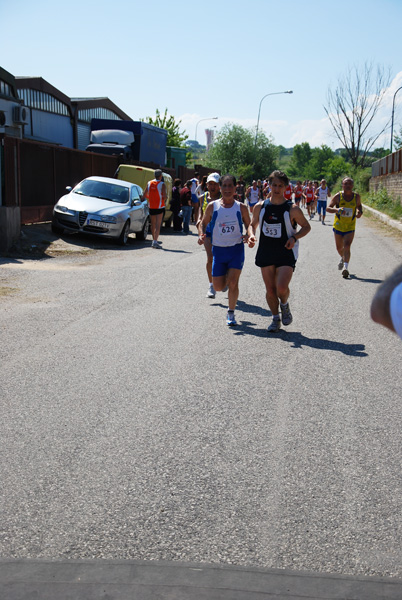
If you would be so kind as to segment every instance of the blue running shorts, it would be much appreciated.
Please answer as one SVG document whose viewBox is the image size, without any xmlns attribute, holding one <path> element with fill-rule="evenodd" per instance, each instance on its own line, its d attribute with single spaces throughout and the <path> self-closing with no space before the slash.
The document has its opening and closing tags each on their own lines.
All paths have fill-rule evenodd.
<svg viewBox="0 0 402 600">
<path fill-rule="evenodd" d="M 212 271 L 212 276 L 217 277 L 226 275 L 227 271 L 232 268 L 235 269 L 242 270 L 244 263 L 245 255 L 244 244 L 242 243 L 233 246 L 225 247 L 213 246 L 212 249 L 213 258 Z"/>
</svg>

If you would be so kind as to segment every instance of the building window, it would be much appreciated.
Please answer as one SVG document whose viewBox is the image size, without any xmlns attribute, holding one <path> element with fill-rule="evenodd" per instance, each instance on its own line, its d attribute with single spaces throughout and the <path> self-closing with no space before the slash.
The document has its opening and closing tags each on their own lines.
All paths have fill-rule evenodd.
<svg viewBox="0 0 402 600">
<path fill-rule="evenodd" d="M 105 119 L 122 120 L 114 112 L 108 109 L 100 107 L 95 108 L 83 109 L 78 111 L 78 119 L 85 122 L 90 123 L 93 118 Z"/>
<path fill-rule="evenodd" d="M 0 94 L 14 99 L 10 85 L 6 82 L 2 80 L 0 80 Z"/>
<path fill-rule="evenodd" d="M 69 110 L 68 106 L 51 95 L 37 90 L 27 89 L 19 89 L 18 92 L 19 98 L 23 101 L 24 105 L 32 108 L 65 116 L 69 116 Z"/>
</svg>

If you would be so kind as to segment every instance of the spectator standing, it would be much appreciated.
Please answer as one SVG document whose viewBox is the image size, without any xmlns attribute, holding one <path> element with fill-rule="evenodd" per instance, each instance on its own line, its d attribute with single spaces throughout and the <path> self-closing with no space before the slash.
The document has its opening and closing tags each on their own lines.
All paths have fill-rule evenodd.
<svg viewBox="0 0 402 600">
<path fill-rule="evenodd" d="M 172 201 L 171 206 L 173 214 L 173 227 L 174 231 L 178 232 L 182 232 L 182 218 L 179 216 L 181 211 L 181 202 L 180 197 L 181 183 L 181 179 L 175 179 L 174 184 L 172 190 Z"/>
<path fill-rule="evenodd" d="M 198 220 L 199 206 L 199 201 L 196 192 L 197 189 L 200 184 L 199 179 L 199 173 L 195 171 L 195 176 L 190 180 L 189 180 L 191 184 L 191 191 L 192 209 L 193 219 L 196 224 Z"/>
<path fill-rule="evenodd" d="M 164 213 L 165 213 L 165 206 L 167 194 L 166 187 L 162 177 L 162 170 L 158 169 L 155 172 L 155 179 L 148 182 L 146 189 L 143 196 L 148 200 L 151 223 L 151 232 L 153 240 L 151 246 L 156 249 L 161 249 L 161 244 L 158 240 Z"/>
<path fill-rule="evenodd" d="M 187 235 L 190 231 L 189 226 L 191 218 L 192 210 L 192 200 L 191 187 L 192 183 L 190 179 L 185 183 L 185 187 L 180 190 L 180 195 L 181 209 L 183 217 L 183 234 Z"/>
<path fill-rule="evenodd" d="M 203 176 L 201 182 L 197 187 L 196 190 L 196 194 L 199 202 L 199 206 L 201 209 L 201 205 L 200 202 L 201 202 L 200 198 L 204 196 L 204 195 L 207 191 L 207 176 Z M 200 216 L 198 219 L 199 220 Z"/>
</svg>

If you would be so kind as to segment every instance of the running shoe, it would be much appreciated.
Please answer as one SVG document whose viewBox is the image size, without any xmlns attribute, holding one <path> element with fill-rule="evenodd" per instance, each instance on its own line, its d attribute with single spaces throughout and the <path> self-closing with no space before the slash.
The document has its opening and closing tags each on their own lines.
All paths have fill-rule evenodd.
<svg viewBox="0 0 402 600">
<path fill-rule="evenodd" d="M 208 291 L 206 296 L 207 298 L 211 298 L 214 299 L 215 297 L 215 291 L 213 287 L 211 286 Z"/>
<path fill-rule="evenodd" d="M 290 325 L 292 323 L 293 319 L 290 309 L 289 304 L 288 302 L 286 306 L 281 306 L 282 322 L 284 326 Z"/>
<path fill-rule="evenodd" d="M 276 318 L 278 319 L 273 319 L 270 325 L 268 326 L 267 331 L 271 333 L 275 333 L 279 331 L 281 327 L 281 322 L 280 318 Z"/>
<path fill-rule="evenodd" d="M 344 266 L 344 263 L 343 258 L 341 258 L 338 264 L 338 270 L 342 270 Z"/>
<path fill-rule="evenodd" d="M 228 326 L 236 326 L 237 324 L 234 314 L 235 313 L 229 313 L 228 311 L 227 315 L 227 319 L 226 322 Z"/>
<path fill-rule="evenodd" d="M 347 279 L 348 277 L 349 279 L 349 271 L 345 268 L 344 270 L 343 268 L 342 274 L 343 278 Z"/>
<path fill-rule="evenodd" d="M 159 245 L 157 241 L 153 241 L 152 243 L 152 247 L 156 249 L 162 249 L 161 245 Z"/>
</svg>

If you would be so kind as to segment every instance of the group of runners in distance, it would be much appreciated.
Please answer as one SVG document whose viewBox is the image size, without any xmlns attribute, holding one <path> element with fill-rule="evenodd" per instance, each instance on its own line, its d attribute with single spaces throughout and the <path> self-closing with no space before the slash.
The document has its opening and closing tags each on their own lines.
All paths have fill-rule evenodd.
<svg viewBox="0 0 402 600">
<path fill-rule="evenodd" d="M 309 220 L 313 219 L 317 209 L 320 221 L 325 225 L 326 212 L 335 214 L 333 227 L 336 249 L 340 257 L 338 267 L 345 279 L 349 277 L 350 248 L 354 237 L 356 218 L 360 218 L 363 212 L 359 195 L 353 191 L 353 180 L 346 176 L 342 183 L 342 190 L 332 197 L 325 181 L 291 184 L 286 174 L 276 169 L 264 182 L 255 181 L 247 188 L 241 177 L 238 182 L 233 175 L 228 174 L 221 177 L 218 173 L 210 173 L 205 183 L 206 189 L 199 198 L 196 222 L 199 235 L 198 243 L 205 246 L 207 257 L 207 272 L 209 283 L 207 297 L 215 299 L 216 292 L 228 290 L 228 308 L 226 322 L 228 326 L 236 326 L 235 310 L 239 292 L 239 281 L 245 258 L 245 243 L 251 248 L 257 243 L 256 232 L 260 227 L 260 233 L 255 261 L 261 272 L 266 291 L 266 300 L 272 315 L 272 321 L 268 327 L 268 332 L 274 333 L 279 331 L 282 325 L 290 325 L 293 319 L 289 304 L 290 284 L 298 256 L 299 240 L 311 231 Z M 308 221 L 302 209 L 307 209 Z"/>
</svg>

